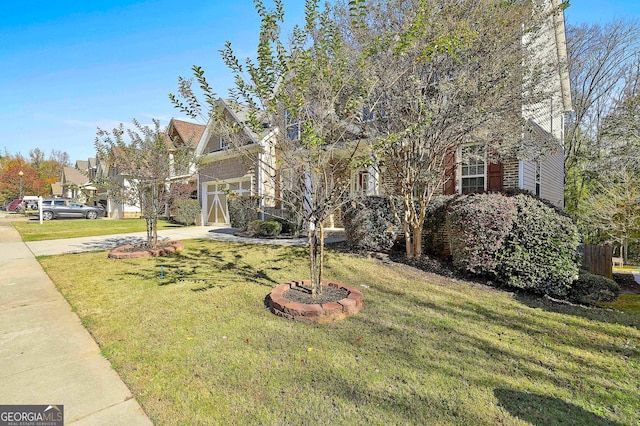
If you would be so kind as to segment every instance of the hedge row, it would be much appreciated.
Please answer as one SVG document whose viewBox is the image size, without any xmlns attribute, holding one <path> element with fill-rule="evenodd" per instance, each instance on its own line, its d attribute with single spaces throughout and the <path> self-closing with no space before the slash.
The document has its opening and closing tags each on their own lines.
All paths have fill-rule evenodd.
<svg viewBox="0 0 640 426">
<path fill-rule="evenodd" d="M 449 247 L 454 266 L 469 273 L 480 275 L 507 286 L 559 297 L 566 297 L 572 284 L 578 277 L 578 253 L 580 237 L 577 227 L 569 218 L 537 198 L 522 194 L 511 196 L 493 193 L 462 196 L 434 197 L 428 209 L 424 230 L 425 253 L 445 253 Z M 396 240 L 401 229 L 393 213 L 388 197 L 366 197 L 353 202 L 343 208 L 343 218 L 347 239 L 353 246 L 375 250 L 389 250 Z"/>
</svg>

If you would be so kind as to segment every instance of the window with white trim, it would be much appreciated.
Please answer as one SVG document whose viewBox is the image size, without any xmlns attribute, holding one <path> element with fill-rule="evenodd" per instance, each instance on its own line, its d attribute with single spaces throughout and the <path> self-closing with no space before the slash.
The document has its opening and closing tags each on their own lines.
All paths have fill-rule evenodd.
<svg viewBox="0 0 640 426">
<path fill-rule="evenodd" d="M 485 147 L 482 143 L 477 145 L 469 145 L 461 146 L 460 151 L 460 157 L 461 161 L 460 170 L 460 192 L 463 194 L 482 192 L 486 189 L 486 160 Z"/>
<path fill-rule="evenodd" d="M 352 182 L 351 186 L 353 195 L 354 194 L 368 195 L 369 185 L 369 172 L 366 170 L 359 171 L 354 171 L 352 174 Z"/>
</svg>

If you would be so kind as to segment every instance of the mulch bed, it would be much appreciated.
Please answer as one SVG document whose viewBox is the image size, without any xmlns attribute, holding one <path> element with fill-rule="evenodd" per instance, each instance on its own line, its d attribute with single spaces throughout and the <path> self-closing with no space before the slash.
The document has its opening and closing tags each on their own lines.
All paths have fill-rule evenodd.
<svg viewBox="0 0 640 426">
<path fill-rule="evenodd" d="M 305 286 L 296 286 L 286 291 L 283 295 L 286 299 L 303 304 L 322 304 L 336 302 L 349 296 L 349 292 L 343 288 L 337 288 L 329 286 L 323 286 L 321 295 L 311 295 L 311 287 Z"/>
<path fill-rule="evenodd" d="M 636 282 L 632 273 L 628 272 L 629 273 L 613 273 L 613 278 L 620 286 L 622 294 L 623 293 L 640 294 L 640 285 Z"/>
<path fill-rule="evenodd" d="M 130 259 L 163 256 L 179 252 L 184 248 L 184 241 L 175 240 L 173 241 L 167 241 L 159 242 L 154 250 L 145 244 L 132 245 L 128 245 L 117 247 L 109 252 L 108 257 L 114 259 Z"/>
</svg>

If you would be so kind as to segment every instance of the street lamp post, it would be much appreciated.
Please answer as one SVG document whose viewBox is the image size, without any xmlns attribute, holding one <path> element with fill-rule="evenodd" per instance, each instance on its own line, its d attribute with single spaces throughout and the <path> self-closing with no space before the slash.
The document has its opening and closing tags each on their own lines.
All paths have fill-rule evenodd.
<svg viewBox="0 0 640 426">
<path fill-rule="evenodd" d="M 20 179 L 19 194 L 19 199 L 21 199 L 23 198 L 22 193 L 22 182 L 23 174 L 24 174 L 22 170 L 20 170 L 18 174 L 19 174 Z"/>
</svg>

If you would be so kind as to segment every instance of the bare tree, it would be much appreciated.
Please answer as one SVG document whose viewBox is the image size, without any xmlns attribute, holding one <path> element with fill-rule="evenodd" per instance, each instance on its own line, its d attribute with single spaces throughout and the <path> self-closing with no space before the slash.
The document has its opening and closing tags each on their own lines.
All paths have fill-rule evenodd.
<svg viewBox="0 0 640 426">
<path fill-rule="evenodd" d="M 601 178 L 593 194 L 589 197 L 588 202 L 590 207 L 584 221 L 592 232 L 587 234 L 593 243 L 608 242 L 618 246 L 622 257 L 628 262 L 629 248 L 629 242 L 633 239 L 637 239 L 640 235 L 640 178 L 637 173 L 620 168 Z"/>
<path fill-rule="evenodd" d="M 640 176 L 640 56 L 628 69 L 625 79 L 625 84 L 621 90 L 620 97 L 615 103 L 609 113 L 603 120 L 598 133 L 601 147 L 601 155 L 597 164 L 599 170 L 609 171 L 624 168 Z"/>
<path fill-rule="evenodd" d="M 578 26 L 568 26 L 567 31 L 568 57 L 574 113 L 568 123 L 565 135 L 566 209 L 575 215 L 579 215 L 589 190 L 599 173 L 594 167 L 594 162 L 608 153 L 603 149 L 601 126 L 622 95 L 630 75 L 628 71 L 631 64 L 638 59 L 640 48 L 640 26 L 637 21 L 625 20 L 619 20 L 604 24 L 585 24 Z"/>
<path fill-rule="evenodd" d="M 95 145 L 98 156 L 109 164 L 114 173 L 96 183 L 100 186 L 107 188 L 112 196 L 121 198 L 131 205 L 139 207 L 146 222 L 147 246 L 156 248 L 158 219 L 165 214 L 166 204 L 172 196 L 171 178 L 177 174 L 184 174 L 195 162 L 193 150 L 187 144 L 174 146 L 160 126 L 159 121 L 153 120 L 153 127 L 142 125 L 134 119 L 134 129 L 125 130 L 123 124 L 111 131 L 98 129 Z"/>
</svg>

